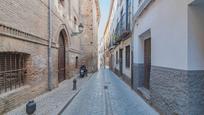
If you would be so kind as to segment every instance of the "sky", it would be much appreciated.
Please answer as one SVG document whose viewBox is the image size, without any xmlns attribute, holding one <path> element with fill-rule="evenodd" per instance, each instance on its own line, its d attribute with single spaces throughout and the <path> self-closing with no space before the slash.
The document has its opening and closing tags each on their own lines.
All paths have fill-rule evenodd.
<svg viewBox="0 0 204 115">
<path fill-rule="evenodd" d="M 98 36 L 100 40 L 103 36 L 104 31 L 106 23 L 108 19 L 110 6 L 111 0 L 99 0 L 100 9 L 101 15 L 100 23 L 99 25 Z"/>
</svg>

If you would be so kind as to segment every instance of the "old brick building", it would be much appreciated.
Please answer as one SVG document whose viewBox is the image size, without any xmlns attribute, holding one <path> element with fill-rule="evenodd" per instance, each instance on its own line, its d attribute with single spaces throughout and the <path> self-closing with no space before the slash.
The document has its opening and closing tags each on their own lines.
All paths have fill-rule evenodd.
<svg viewBox="0 0 204 115">
<path fill-rule="evenodd" d="M 97 30 L 99 23 L 100 13 L 99 11 L 98 0 L 81 0 L 81 4 L 82 8 L 81 9 L 82 21 L 84 25 L 84 32 L 81 36 L 82 40 L 81 45 L 82 55 L 82 63 L 83 63 L 88 66 L 89 73 L 90 72 L 94 72 L 97 70 L 98 64 L 98 35 L 98 28 Z"/>
<path fill-rule="evenodd" d="M 25 102 L 29 99 L 31 99 L 47 91 L 48 87 L 48 35 L 49 31 L 48 26 L 48 0 L 33 0 L 29 1 L 25 0 L 2 0 L 0 4 L 0 53 L 0 113 L 8 111 Z M 83 0 L 52 0 L 51 9 L 51 36 L 52 40 L 51 57 L 52 61 L 51 62 L 51 84 L 52 88 L 57 87 L 60 82 L 71 77 L 77 72 L 81 58 L 87 58 L 83 53 L 86 48 L 93 49 L 89 47 L 83 47 L 82 43 L 84 39 L 81 35 L 72 36 L 72 33 L 78 31 L 78 26 L 81 22 L 85 28 L 83 35 L 91 39 L 88 42 L 92 43 L 92 45 L 96 45 L 97 37 L 97 30 L 99 18 L 98 1 L 94 0 L 89 1 L 89 4 L 85 4 Z M 87 10 L 92 12 L 87 12 L 88 18 L 84 18 L 86 15 L 82 12 Z M 96 58 L 95 49 L 90 51 Z M 88 6 L 92 3 L 92 7 Z M 87 31 L 89 27 L 90 31 Z M 97 64 L 97 61 L 93 62 Z"/>
</svg>

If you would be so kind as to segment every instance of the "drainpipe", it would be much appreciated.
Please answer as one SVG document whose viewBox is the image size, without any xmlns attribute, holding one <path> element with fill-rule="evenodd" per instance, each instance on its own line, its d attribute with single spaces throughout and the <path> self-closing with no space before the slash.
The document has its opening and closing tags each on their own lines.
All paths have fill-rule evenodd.
<svg viewBox="0 0 204 115">
<path fill-rule="evenodd" d="M 103 47 L 104 49 L 104 56 L 103 54 L 104 58 L 104 70 L 105 68 L 106 64 L 105 66 L 106 61 L 105 50 L 105 39 L 103 37 L 104 41 Z"/>
<path fill-rule="evenodd" d="M 133 48 L 134 44 L 134 25 L 133 20 L 134 22 L 133 17 L 134 17 L 133 14 L 134 9 L 133 4 L 134 4 L 134 0 L 132 0 L 131 3 L 132 8 L 131 13 L 131 19 L 130 17 L 131 21 L 129 22 L 132 22 L 131 26 L 132 24 L 132 28 L 131 32 L 132 30 L 131 43 L 131 88 L 134 89 L 133 82 L 134 72 L 133 74 L 134 69 L 133 64 L 134 66 L 133 59 L 134 55 L 133 57 L 134 53 L 133 51 L 134 47 Z"/>
<path fill-rule="evenodd" d="M 52 79 L 52 75 L 51 70 L 52 68 L 51 67 L 52 63 L 51 65 L 51 58 L 52 60 L 51 55 L 51 47 L 52 43 L 51 45 L 52 41 L 52 26 L 50 25 L 52 25 L 51 21 L 52 23 L 51 17 L 52 19 L 51 14 L 51 0 L 48 0 L 48 90 L 51 91 L 52 89 L 51 83 Z"/>
</svg>

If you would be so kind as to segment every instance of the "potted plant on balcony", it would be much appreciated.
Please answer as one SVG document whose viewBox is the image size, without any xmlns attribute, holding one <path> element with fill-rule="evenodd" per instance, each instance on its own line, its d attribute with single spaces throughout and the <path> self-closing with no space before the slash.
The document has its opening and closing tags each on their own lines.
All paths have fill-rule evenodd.
<svg viewBox="0 0 204 115">
<path fill-rule="evenodd" d="M 118 45 L 117 42 L 119 42 L 119 37 L 118 36 L 114 34 L 112 38 L 114 42 L 113 43 L 114 45 Z"/>
</svg>

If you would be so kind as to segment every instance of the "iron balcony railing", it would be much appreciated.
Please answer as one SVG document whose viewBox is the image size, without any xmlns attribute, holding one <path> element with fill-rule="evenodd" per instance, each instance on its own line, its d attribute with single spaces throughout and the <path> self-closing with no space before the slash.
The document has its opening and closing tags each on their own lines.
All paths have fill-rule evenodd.
<svg viewBox="0 0 204 115">
<path fill-rule="evenodd" d="M 116 27 L 115 34 L 114 33 L 113 37 L 116 43 L 122 41 L 120 40 L 125 40 L 126 39 L 130 36 L 131 32 L 130 25 L 130 14 L 128 13 L 124 13 L 126 14 L 122 15 Z"/>
</svg>

